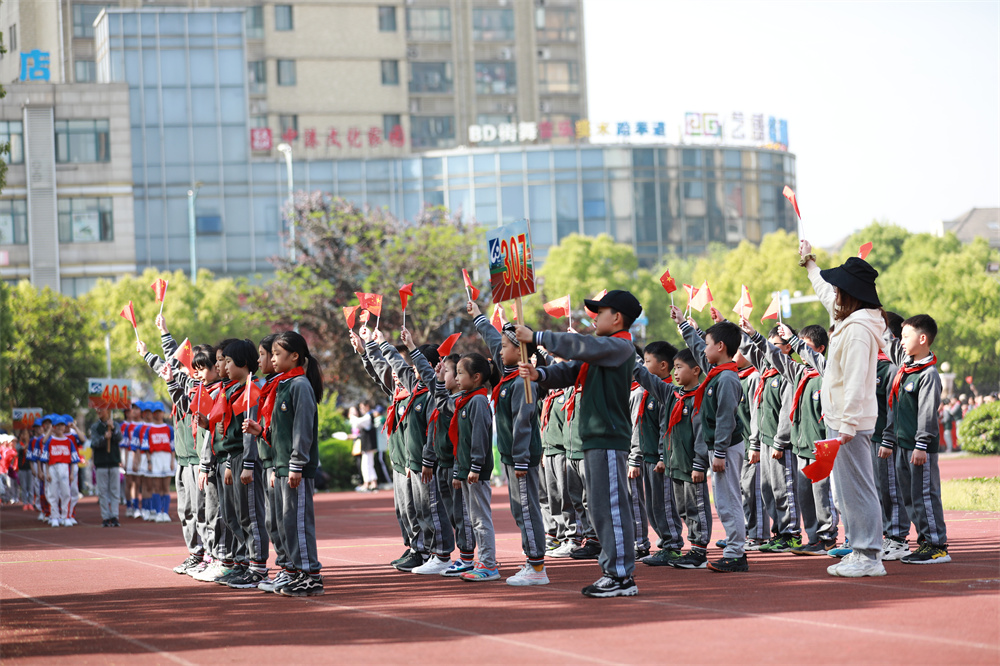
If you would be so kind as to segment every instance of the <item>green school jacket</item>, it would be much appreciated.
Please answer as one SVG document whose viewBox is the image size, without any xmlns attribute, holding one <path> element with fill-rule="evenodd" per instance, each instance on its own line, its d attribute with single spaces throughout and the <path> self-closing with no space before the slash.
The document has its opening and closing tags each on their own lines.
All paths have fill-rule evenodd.
<svg viewBox="0 0 1000 666">
<path fill-rule="evenodd" d="M 318 418 L 314 392 L 310 383 L 304 376 L 298 376 L 281 382 L 277 390 L 271 420 L 271 436 L 275 473 L 278 477 L 287 477 L 290 471 L 300 472 L 304 478 L 314 478 L 319 464 L 318 437 Z"/>
<path fill-rule="evenodd" d="M 826 440 L 826 428 L 822 421 L 823 411 L 821 401 L 821 393 L 823 381 L 822 375 L 810 379 L 807 383 L 800 400 L 798 411 L 793 415 L 792 428 L 792 444 L 795 455 L 803 458 L 816 459 L 813 450 L 816 441 Z"/>
</svg>

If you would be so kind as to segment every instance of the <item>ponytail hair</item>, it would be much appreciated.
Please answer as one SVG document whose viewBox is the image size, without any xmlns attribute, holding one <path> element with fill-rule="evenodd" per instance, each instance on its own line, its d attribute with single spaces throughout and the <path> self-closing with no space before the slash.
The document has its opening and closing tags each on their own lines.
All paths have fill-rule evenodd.
<svg viewBox="0 0 1000 666">
<path fill-rule="evenodd" d="M 296 353 L 299 357 L 299 365 L 305 367 L 305 376 L 313 388 L 317 404 L 321 401 L 323 393 L 322 373 L 318 361 L 310 354 L 307 343 L 303 336 L 294 331 L 283 331 L 274 339 L 273 344 L 281 347 L 290 353 Z"/>
</svg>

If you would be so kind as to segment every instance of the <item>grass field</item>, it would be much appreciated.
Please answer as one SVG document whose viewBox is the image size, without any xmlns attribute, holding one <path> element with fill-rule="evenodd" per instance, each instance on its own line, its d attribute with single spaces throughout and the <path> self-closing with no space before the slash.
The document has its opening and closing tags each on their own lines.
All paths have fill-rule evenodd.
<svg viewBox="0 0 1000 666">
<path fill-rule="evenodd" d="M 987 511 L 1000 512 L 1000 476 L 991 478 L 976 478 L 947 480 L 942 482 L 942 501 L 945 510 L 976 511 Z"/>
</svg>

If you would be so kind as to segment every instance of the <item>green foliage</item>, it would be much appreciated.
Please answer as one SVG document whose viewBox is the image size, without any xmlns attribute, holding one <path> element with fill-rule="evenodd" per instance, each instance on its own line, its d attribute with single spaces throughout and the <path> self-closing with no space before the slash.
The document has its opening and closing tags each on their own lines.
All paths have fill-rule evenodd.
<svg viewBox="0 0 1000 666">
<path fill-rule="evenodd" d="M 350 425 L 341 408 L 337 408 L 338 394 L 335 392 L 327 392 L 324 396 L 323 401 L 317 405 L 319 439 L 324 440 L 332 437 L 334 433 L 343 432 L 350 433 L 351 429 Z"/>
<path fill-rule="evenodd" d="M 969 412 L 961 422 L 958 431 L 959 445 L 961 449 L 972 453 L 989 454 L 1000 454 L 1000 402 L 995 401 L 983 405 Z"/>
<path fill-rule="evenodd" d="M 354 488 L 352 477 L 355 472 L 356 464 L 352 452 L 353 440 L 321 439 L 319 445 L 320 463 L 323 469 L 330 477 L 329 490 L 349 490 Z"/>
<path fill-rule="evenodd" d="M 945 510 L 956 511 L 987 511 L 996 512 L 1000 511 L 1000 478 L 993 477 L 991 478 L 979 478 L 946 480 L 941 483 L 942 504 Z"/>
</svg>

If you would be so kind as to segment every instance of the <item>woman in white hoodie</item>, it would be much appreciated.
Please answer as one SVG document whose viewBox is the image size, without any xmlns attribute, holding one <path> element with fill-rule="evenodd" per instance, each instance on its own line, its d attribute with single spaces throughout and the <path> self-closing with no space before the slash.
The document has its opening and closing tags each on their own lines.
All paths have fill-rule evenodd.
<svg viewBox="0 0 1000 666">
<path fill-rule="evenodd" d="M 831 575 L 845 577 L 881 576 L 887 574 L 882 563 L 882 520 L 871 455 L 871 440 L 878 414 L 876 395 L 876 369 L 878 352 L 884 348 L 885 316 L 875 288 L 876 270 L 860 258 L 852 257 L 840 267 L 822 270 L 816 265 L 810 242 L 802 240 L 800 244 L 801 265 L 807 269 L 813 288 L 834 321 L 821 395 L 824 418 L 830 438 L 839 438 L 842 442 L 833 470 L 834 495 L 854 552 L 827 569 Z"/>
</svg>

